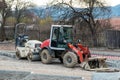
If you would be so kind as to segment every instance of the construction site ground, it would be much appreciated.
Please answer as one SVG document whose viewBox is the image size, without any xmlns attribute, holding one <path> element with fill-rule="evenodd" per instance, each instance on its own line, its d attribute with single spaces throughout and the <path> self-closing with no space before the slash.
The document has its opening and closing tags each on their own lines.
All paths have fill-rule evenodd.
<svg viewBox="0 0 120 80">
<path fill-rule="evenodd" d="M 30 62 L 27 60 L 26 59 L 22 60 L 17 60 L 15 57 L 15 47 L 13 42 L 3 42 L 5 43 L 0 43 L 0 75 L 0 79 L 3 80 L 70 80 L 70 79 L 73 80 L 120 80 L 120 72 L 100 72 L 90 71 L 86 71 L 80 68 L 78 64 L 75 68 L 67 68 L 62 65 L 59 60 L 53 60 L 53 63 L 48 65 L 44 64 L 43 64 L 39 61 Z M 120 51 L 118 48 L 117 50 L 101 49 L 92 48 L 91 51 L 92 57 L 98 56 L 101 57 L 105 57 L 107 58 L 107 62 L 109 66 L 109 67 L 114 68 L 120 69 Z M 18 79 L 18 75 L 17 78 L 8 78 L 12 72 L 11 72 L 12 70 L 14 74 L 11 75 L 13 75 L 16 73 L 13 71 L 18 71 L 20 72 L 19 74 L 20 76 L 21 70 L 26 75 L 28 76 L 21 75 L 23 76 L 19 79 Z M 6 75 L 6 70 L 8 76 L 1 76 L 4 71 L 5 75 Z M 2 79 L 6 77 L 8 79 Z M 17 75 L 17 73 L 15 74 Z"/>
</svg>

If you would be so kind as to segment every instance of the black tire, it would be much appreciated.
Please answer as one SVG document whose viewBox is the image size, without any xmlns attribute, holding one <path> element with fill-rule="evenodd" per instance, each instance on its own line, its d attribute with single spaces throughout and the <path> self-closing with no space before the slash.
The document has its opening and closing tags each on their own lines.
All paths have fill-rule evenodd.
<svg viewBox="0 0 120 80">
<path fill-rule="evenodd" d="M 71 68 L 76 67 L 74 66 L 78 63 L 78 59 L 76 54 L 72 52 L 68 52 L 63 56 L 63 60 L 64 66 L 65 66 L 69 68 Z"/>
<path fill-rule="evenodd" d="M 52 61 L 52 57 L 47 49 L 44 49 L 41 53 L 41 55 L 40 53 L 42 63 L 47 64 L 51 63 Z"/>
<path fill-rule="evenodd" d="M 33 60 L 33 55 L 30 51 L 30 53 L 28 53 L 27 57 L 28 61 L 32 62 Z"/>
<path fill-rule="evenodd" d="M 20 60 L 21 58 L 20 51 L 18 49 L 16 52 L 16 59 Z"/>
</svg>

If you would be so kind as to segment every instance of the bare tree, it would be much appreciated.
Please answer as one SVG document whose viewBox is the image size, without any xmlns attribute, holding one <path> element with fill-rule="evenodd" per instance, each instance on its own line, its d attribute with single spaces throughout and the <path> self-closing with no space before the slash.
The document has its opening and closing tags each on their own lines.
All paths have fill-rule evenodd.
<svg viewBox="0 0 120 80">
<path fill-rule="evenodd" d="M 0 30 L 1 34 L 1 39 L 2 41 L 6 39 L 5 29 L 4 25 L 5 27 L 5 24 L 7 17 L 12 16 L 13 16 L 13 12 L 16 12 L 14 14 L 16 19 L 16 23 L 19 23 L 20 22 L 20 18 L 25 16 L 24 15 L 24 14 L 27 9 L 29 9 L 29 7 L 33 6 L 33 4 L 27 1 L 19 0 L 3 0 L 4 3 L 6 3 L 6 7 L 5 7 L 1 9 L 2 19 L 1 30 L 0 28 L 1 32 Z"/>
<path fill-rule="evenodd" d="M 16 0 L 15 1 L 15 5 L 14 3 L 15 7 L 15 12 L 16 24 L 19 23 L 21 18 L 25 16 L 25 11 L 26 13 L 27 9 L 29 9 L 29 8 L 34 6 L 35 5 L 30 2 L 30 1 Z"/>
<path fill-rule="evenodd" d="M 1 31 L 1 39 L 2 41 L 6 39 L 5 29 L 4 25 L 5 26 L 6 19 L 9 15 L 10 16 L 12 4 L 13 0 L 6 0 L 8 1 L 3 0 L 3 2 L 5 5 L 1 10 L 2 18 Z"/>
<path fill-rule="evenodd" d="M 93 45 L 96 46 L 97 46 L 97 37 L 96 33 L 97 35 L 97 28 L 98 30 L 99 26 L 97 26 L 97 23 L 96 18 L 100 18 L 98 17 L 103 16 L 106 14 L 109 15 L 110 11 L 110 8 L 104 6 L 106 5 L 100 0 L 75 0 L 79 3 L 78 6 L 84 5 L 81 7 L 83 8 L 75 8 L 74 6 L 75 2 L 73 0 L 65 1 L 61 1 L 61 2 L 58 0 L 53 0 L 53 2 L 51 4 L 58 7 L 58 8 L 62 6 L 61 5 L 65 8 L 67 9 L 65 10 L 63 16 L 63 20 L 67 19 L 65 18 L 70 19 L 67 21 L 70 21 L 73 25 L 77 19 L 79 21 L 77 22 L 82 21 L 86 22 L 88 26 L 87 26 L 89 29 L 90 30 L 93 42 Z"/>
</svg>

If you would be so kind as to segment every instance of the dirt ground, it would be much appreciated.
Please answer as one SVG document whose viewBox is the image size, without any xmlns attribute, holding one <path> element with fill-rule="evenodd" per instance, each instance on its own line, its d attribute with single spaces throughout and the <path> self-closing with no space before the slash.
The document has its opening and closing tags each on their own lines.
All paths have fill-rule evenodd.
<svg viewBox="0 0 120 80">
<path fill-rule="evenodd" d="M 43 64 L 39 61 L 31 62 L 26 61 L 28 60 L 20 60 L 20 61 L 15 59 L 3 56 L 0 56 L 0 70 L 12 70 L 25 71 L 29 71 L 33 73 L 44 74 L 50 75 L 54 75 L 69 76 L 73 76 L 84 77 L 85 79 L 86 80 L 91 80 L 91 78 L 92 72 L 82 70 L 79 66 L 77 66 L 74 68 L 66 68 L 59 62 L 54 62 L 53 64 L 47 65 Z M 15 50 L 15 46 L 13 42 L 12 44 L 11 42 L 9 43 L 0 43 L 0 50 L 14 51 Z"/>
<path fill-rule="evenodd" d="M 22 71 L 29 71 L 33 73 L 40 74 L 53 75 L 68 76 L 72 76 L 83 77 L 84 79 L 85 80 L 90 80 L 92 79 L 92 75 L 94 72 L 82 70 L 79 66 L 79 65 L 74 68 L 67 68 L 62 65 L 64 64 L 61 64 L 58 60 L 56 63 L 56 61 L 49 65 L 42 64 L 40 61 L 30 62 L 29 62 L 26 60 L 16 60 L 15 58 L 11 58 L 3 56 L 0 56 L 0 70 L 7 70 Z M 9 43 L 0 43 L 0 51 L 4 50 L 11 51 L 15 51 L 15 46 L 13 42 L 11 44 L 11 42 Z M 120 66 L 120 60 L 116 61 L 116 57 L 114 62 L 113 60 L 109 62 L 118 63 L 119 63 L 119 65 L 113 66 L 114 67 L 118 66 L 118 67 Z M 117 53 L 119 53 L 118 50 Z"/>
<path fill-rule="evenodd" d="M 16 59 L 3 56 L 0 56 L 0 70 L 6 70 L 21 71 L 29 71 L 36 74 L 41 74 L 50 75 L 65 76 L 81 77 L 82 77 L 86 80 L 91 80 L 92 74 L 93 72 L 86 71 L 81 69 L 79 66 L 77 66 L 74 68 L 67 68 L 63 66 L 64 65 L 59 62 L 54 61 L 52 64 L 47 65 L 43 64 L 39 61 L 31 62 L 26 61 L 28 60 L 16 60 Z"/>
<path fill-rule="evenodd" d="M 10 50 L 11 51 L 15 50 L 15 43 L 13 42 L 7 42 L 3 43 L 0 43 L 0 50 Z"/>
</svg>

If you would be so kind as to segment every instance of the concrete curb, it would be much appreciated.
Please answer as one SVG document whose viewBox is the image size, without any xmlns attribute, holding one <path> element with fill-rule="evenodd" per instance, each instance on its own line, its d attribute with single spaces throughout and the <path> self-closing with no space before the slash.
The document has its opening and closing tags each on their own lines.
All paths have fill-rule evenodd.
<svg viewBox="0 0 120 80">
<path fill-rule="evenodd" d="M 119 52 L 115 52 L 103 51 L 96 51 L 90 50 L 91 54 L 96 55 L 109 56 L 115 56 L 120 57 L 120 53 Z"/>
<path fill-rule="evenodd" d="M 36 74 L 30 72 L 24 71 L 12 71 L 0 70 L 0 80 L 85 80 L 81 77 L 77 77 L 69 76 L 62 76 L 50 75 Z"/>
<path fill-rule="evenodd" d="M 14 58 L 15 58 L 15 51 L 0 51 L 0 55 L 9 57 Z"/>
<path fill-rule="evenodd" d="M 101 72 L 99 73 L 93 73 L 92 80 L 120 80 L 120 72 L 107 73 L 103 73 Z"/>
<path fill-rule="evenodd" d="M 80 77 L 66 76 L 60 76 L 56 75 L 58 76 L 54 75 L 50 75 L 36 74 L 31 74 L 29 75 L 23 79 L 21 80 L 84 80 L 84 78 Z"/>
<path fill-rule="evenodd" d="M 4 70 L 0 70 L 0 80 L 21 80 L 25 78 L 26 77 L 31 74 L 31 72 L 21 71 L 14 71 Z"/>
<path fill-rule="evenodd" d="M 120 57 L 120 54 L 117 52 L 113 52 L 101 51 L 96 51 L 90 50 L 91 54 L 94 55 L 107 56 Z M 4 50 L 0 51 L 0 55 L 14 58 L 17 57 L 15 55 L 15 51 L 11 51 Z"/>
</svg>

